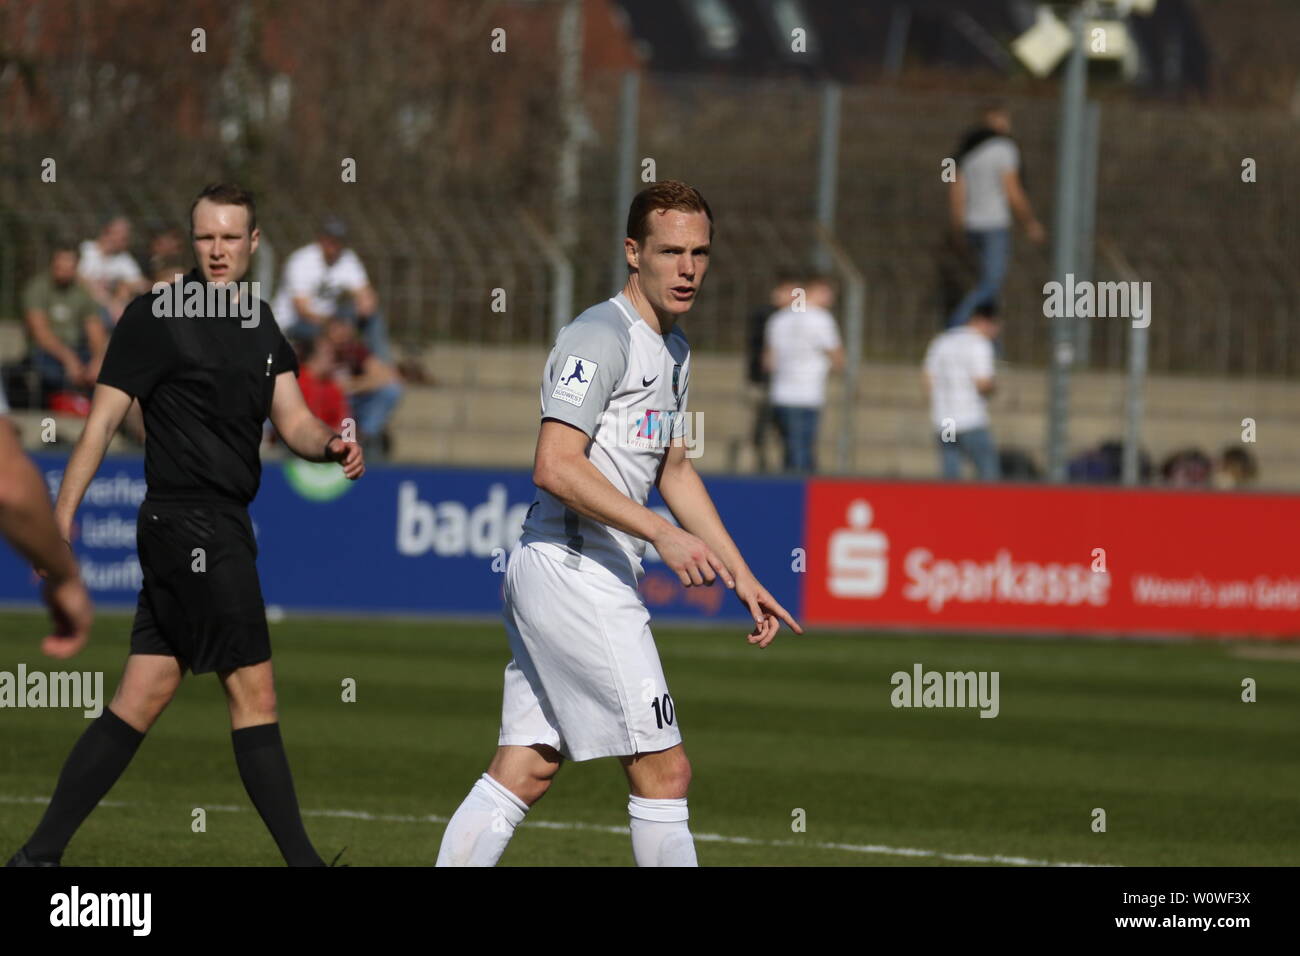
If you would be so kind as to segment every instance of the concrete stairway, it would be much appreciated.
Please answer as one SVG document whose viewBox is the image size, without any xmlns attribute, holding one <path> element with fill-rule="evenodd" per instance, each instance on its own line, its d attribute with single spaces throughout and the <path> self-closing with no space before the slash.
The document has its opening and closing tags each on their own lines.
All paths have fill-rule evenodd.
<svg viewBox="0 0 1300 956">
<path fill-rule="evenodd" d="M 428 349 L 423 358 L 436 384 L 410 388 L 395 420 L 395 455 L 399 460 L 529 467 L 537 431 L 539 376 L 547 354 L 541 347 L 479 349 L 473 346 L 445 345 Z M 1213 457 L 1227 446 L 1241 442 L 1244 418 L 1255 419 L 1257 441 L 1244 446 L 1259 460 L 1262 487 L 1300 488 L 1300 383 L 1244 381 L 1152 376 L 1147 384 L 1144 445 L 1156 463 L 1178 447 L 1197 446 Z M 932 478 L 936 475 L 937 460 L 917 368 L 910 365 L 866 363 L 861 371 L 851 472 L 882 477 Z M 690 410 L 703 413 L 703 454 L 696 465 L 706 471 L 752 471 L 754 462 L 746 444 L 750 413 L 745 399 L 741 358 L 733 355 L 697 354 L 693 359 Z M 990 403 L 999 444 L 1021 446 L 1041 464 L 1048 383 L 1043 369 L 1000 368 L 1000 390 Z M 1122 434 L 1125 385 L 1121 374 L 1089 372 L 1073 375 L 1070 447 L 1076 451 Z M 818 448 L 824 471 L 837 471 L 836 447 L 842 413 L 839 382 L 834 382 Z"/>
</svg>

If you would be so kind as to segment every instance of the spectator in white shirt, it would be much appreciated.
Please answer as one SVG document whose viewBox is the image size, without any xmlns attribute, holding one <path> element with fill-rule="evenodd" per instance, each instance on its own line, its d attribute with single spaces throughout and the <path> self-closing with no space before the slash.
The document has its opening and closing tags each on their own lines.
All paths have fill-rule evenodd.
<svg viewBox="0 0 1300 956">
<path fill-rule="evenodd" d="M 950 315 L 947 324 L 950 329 L 963 325 L 979 303 L 996 301 L 1000 295 L 1011 252 L 1011 226 L 1013 213 L 1021 222 L 1029 239 L 1035 243 L 1044 243 L 1046 235 L 1023 188 L 1020 151 L 1011 134 L 1011 116 L 1003 105 L 994 102 L 984 110 L 983 125 L 966 133 L 957 153 L 957 174 L 950 193 L 950 217 L 953 233 L 959 244 L 975 253 L 978 258 L 979 278 Z"/>
<path fill-rule="evenodd" d="M 115 215 L 104 222 L 98 236 L 82 243 L 79 252 L 78 274 L 102 310 L 110 326 L 115 324 L 127 304 L 150 287 L 138 264 L 128 251 L 131 237 L 131 223 L 125 216 Z"/>
<path fill-rule="evenodd" d="M 293 252 L 286 261 L 281 281 L 274 300 L 273 310 L 278 322 L 289 338 L 300 341 L 313 339 L 332 319 L 342 319 L 354 326 L 369 349 L 384 362 L 391 364 L 391 351 L 376 295 L 365 268 L 357 254 L 347 246 L 347 226 L 341 219 L 331 216 L 322 221 L 316 241 Z"/>
<path fill-rule="evenodd" d="M 787 472 L 806 474 L 816 470 L 816 444 L 820 413 L 826 399 L 826 383 L 829 373 L 843 367 L 844 354 L 835 320 L 829 310 L 834 305 L 834 288 L 828 277 L 816 276 L 808 279 L 805 300 L 800 302 L 796 292 L 796 302 L 774 313 L 768 320 L 765 332 L 763 365 L 770 374 L 770 397 L 773 415 L 785 445 L 784 465 Z"/>
<path fill-rule="evenodd" d="M 977 307 L 974 314 L 962 325 L 938 335 L 930 344 L 925 355 L 923 377 L 931 408 L 931 419 L 939 445 L 942 478 L 951 480 L 960 478 L 962 458 L 970 459 L 979 480 L 994 481 L 1000 477 L 999 457 L 991 432 L 986 400 L 995 390 L 994 340 L 999 332 L 999 319 L 995 305 L 984 303 Z"/>
</svg>

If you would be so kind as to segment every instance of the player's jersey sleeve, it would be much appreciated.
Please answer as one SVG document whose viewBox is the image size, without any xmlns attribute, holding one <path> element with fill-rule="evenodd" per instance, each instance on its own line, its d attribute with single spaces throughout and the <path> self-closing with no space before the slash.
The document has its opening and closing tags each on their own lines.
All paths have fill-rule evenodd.
<svg viewBox="0 0 1300 956">
<path fill-rule="evenodd" d="M 146 294 L 136 298 L 126 309 L 112 332 L 97 381 L 140 399 L 147 398 L 157 384 L 173 369 L 178 353 L 167 320 L 153 313 L 154 294 Z"/>
<path fill-rule="evenodd" d="M 629 346 L 626 330 L 614 322 L 596 319 L 574 321 L 561 330 L 544 372 L 541 393 L 541 418 L 554 419 L 573 426 L 593 437 L 611 397 L 627 371 Z"/>
</svg>

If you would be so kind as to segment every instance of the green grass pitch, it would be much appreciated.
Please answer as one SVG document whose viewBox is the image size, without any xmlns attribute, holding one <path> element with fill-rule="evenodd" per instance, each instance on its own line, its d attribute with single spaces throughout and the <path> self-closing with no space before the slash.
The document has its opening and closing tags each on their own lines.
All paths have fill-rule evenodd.
<svg viewBox="0 0 1300 956">
<path fill-rule="evenodd" d="M 742 628 L 663 628 L 656 634 L 695 775 L 690 796 L 692 826 L 703 865 L 951 865 L 1023 860 L 1122 865 L 1272 865 L 1300 863 L 1300 745 L 1300 655 L 1282 646 L 812 633 L 800 638 L 783 632 L 765 652 L 746 645 Z M 281 722 L 309 832 L 326 859 L 343 846 L 352 865 L 431 865 L 446 820 L 488 761 L 495 746 L 506 641 L 498 624 L 290 618 L 272 625 Z M 64 861 L 73 865 L 280 865 L 280 857 L 243 791 L 233 761 L 223 696 L 215 677 L 188 678 L 127 772 L 72 842 Z M 568 765 L 519 831 L 501 862 L 508 865 L 631 865 L 625 782 L 615 760 Z M 0 709 L 0 854 L 14 851 L 38 819 L 65 756 L 87 722 L 78 710 Z M 37 649 L 45 624 L 37 614 L 0 614 L 0 669 L 103 670 L 105 699 L 111 697 L 126 651 L 129 616 L 102 614 L 87 652 L 70 663 L 46 660 Z M 974 709 L 894 709 L 889 676 L 917 662 L 928 670 L 999 671 L 1000 715 L 982 720 Z M 1258 703 L 1241 702 L 1241 681 L 1250 676 L 1258 683 Z M 207 809 L 206 832 L 191 831 L 193 809 Z M 341 701 L 344 678 L 356 680 L 356 703 Z M 1094 807 L 1106 811 L 1106 833 L 1092 831 Z M 806 821 L 801 833 L 791 827 L 798 809 Z"/>
</svg>

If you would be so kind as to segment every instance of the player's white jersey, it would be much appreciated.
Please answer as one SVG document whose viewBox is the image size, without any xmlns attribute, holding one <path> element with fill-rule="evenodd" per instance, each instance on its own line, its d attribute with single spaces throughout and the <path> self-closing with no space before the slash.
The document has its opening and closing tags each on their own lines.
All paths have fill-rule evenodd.
<svg viewBox="0 0 1300 956">
<path fill-rule="evenodd" d="M 689 346 L 679 327 L 665 337 L 646 324 L 630 301 L 622 293 L 583 312 L 559 333 L 542 378 L 541 415 L 572 425 L 589 435 L 587 458 L 619 491 L 642 505 L 646 502 L 671 439 L 683 437 L 690 369 Z M 540 489 L 523 525 L 522 543 L 536 543 L 558 553 L 569 567 L 581 569 L 595 562 L 623 579 L 640 579 L 646 542 L 570 510 L 552 495 Z"/>
</svg>

